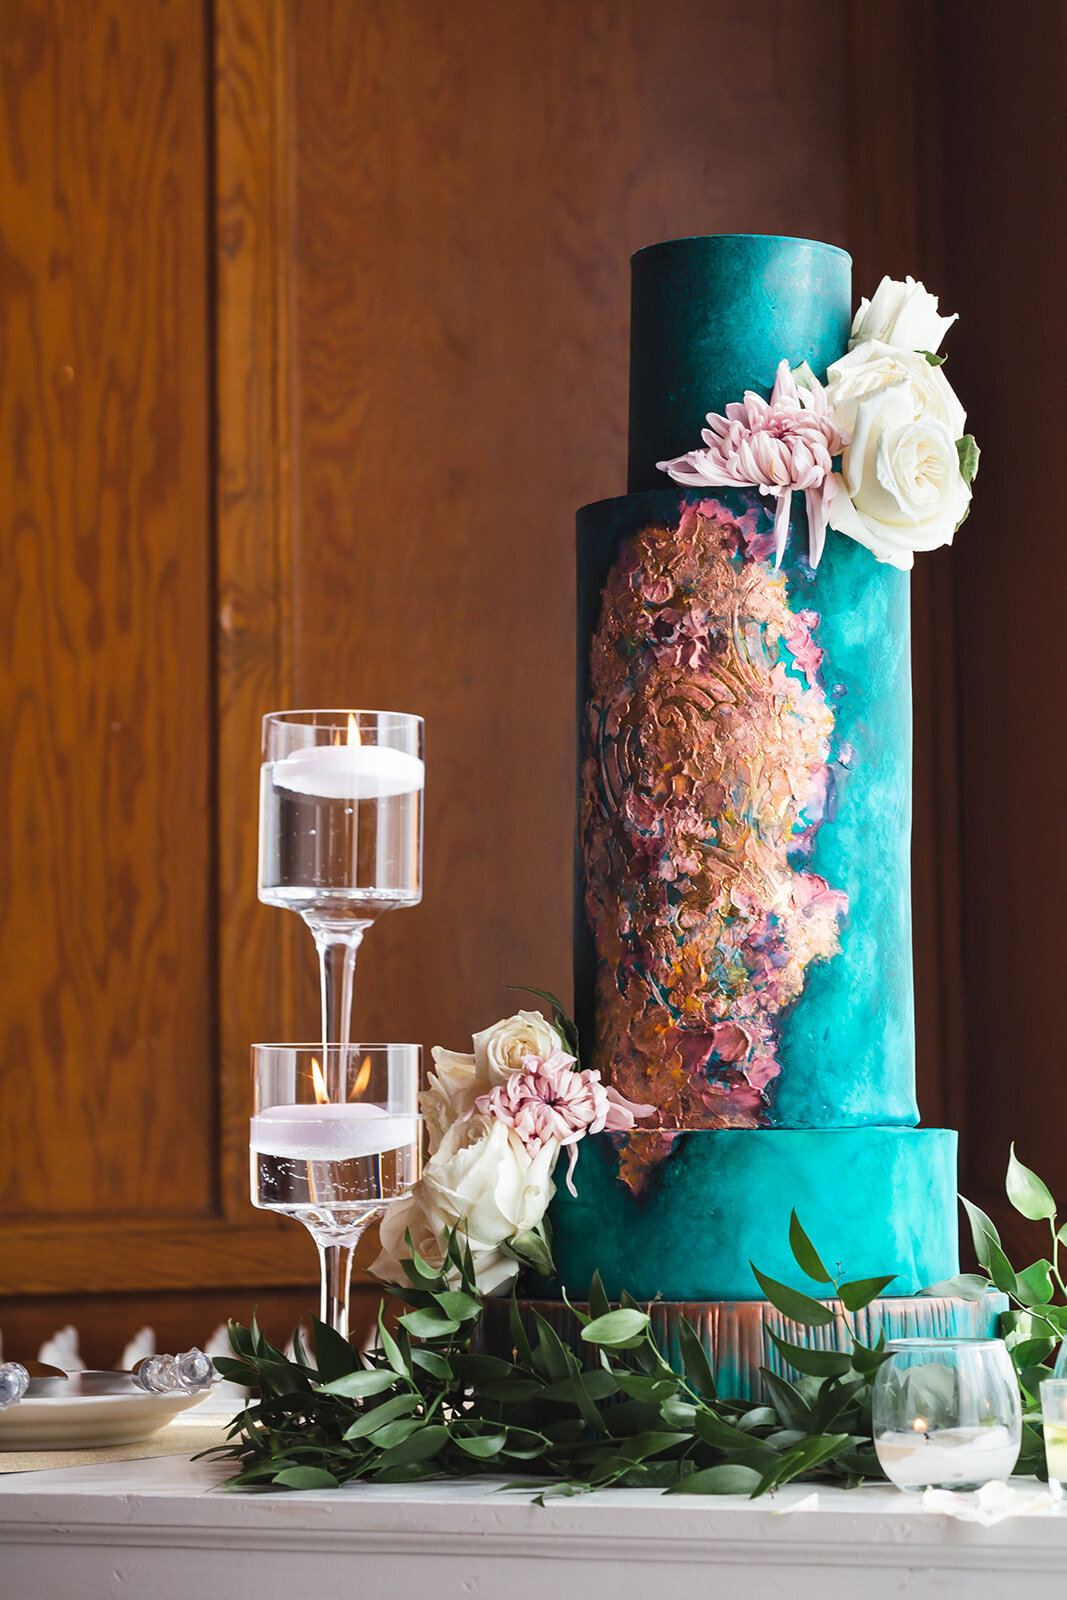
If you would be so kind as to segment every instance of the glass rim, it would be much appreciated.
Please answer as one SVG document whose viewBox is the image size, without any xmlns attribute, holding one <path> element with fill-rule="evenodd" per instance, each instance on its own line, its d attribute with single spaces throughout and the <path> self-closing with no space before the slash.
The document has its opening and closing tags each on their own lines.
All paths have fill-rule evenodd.
<svg viewBox="0 0 1067 1600">
<path fill-rule="evenodd" d="M 1050 1375 L 1049 1378 L 1041 1380 L 1039 1385 L 1039 1389 L 1051 1388 L 1067 1390 L 1067 1376 L 1057 1377 Z"/>
<path fill-rule="evenodd" d="M 932 1336 L 921 1337 L 917 1336 L 887 1340 L 884 1349 L 891 1352 L 901 1351 L 906 1352 L 913 1349 L 937 1349 L 974 1348 L 1004 1346 L 1005 1342 L 1001 1337 L 955 1336 L 936 1337 Z"/>
<path fill-rule="evenodd" d="M 276 722 L 299 726 L 311 725 L 307 719 L 325 716 L 347 718 L 351 716 L 362 718 L 393 719 L 397 721 L 424 724 L 424 719 L 421 714 L 399 711 L 352 707 L 321 707 L 277 711 L 263 714 L 262 720 L 264 725 Z"/>
<path fill-rule="evenodd" d="M 313 1051 L 322 1054 L 343 1050 L 347 1052 L 366 1051 L 411 1050 L 422 1052 L 423 1048 L 421 1043 L 399 1041 L 387 1042 L 370 1042 L 350 1041 L 348 1045 L 334 1043 L 324 1044 L 321 1040 L 313 1043 L 297 1043 L 275 1042 L 253 1043 L 250 1047 L 251 1052 L 287 1050 L 292 1052 Z"/>
</svg>

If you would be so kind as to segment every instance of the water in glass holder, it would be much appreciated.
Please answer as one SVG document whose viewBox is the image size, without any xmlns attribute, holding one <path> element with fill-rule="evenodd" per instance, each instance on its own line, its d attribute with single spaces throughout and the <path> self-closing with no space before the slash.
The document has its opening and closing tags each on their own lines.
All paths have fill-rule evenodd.
<svg viewBox="0 0 1067 1600">
<path fill-rule="evenodd" d="M 886 1346 L 891 1356 L 878 1370 L 873 1392 L 873 1427 L 876 1455 L 887 1477 L 901 1489 L 917 1491 L 930 1487 L 958 1490 L 977 1489 L 987 1482 L 1007 1480 L 1017 1461 L 1021 1440 L 1021 1407 L 1018 1387 L 1007 1346 L 999 1339 L 895 1340 Z"/>
<path fill-rule="evenodd" d="M 250 1127 L 251 1199 L 255 1206 L 296 1218 L 306 1226 L 319 1247 L 322 1278 L 321 1318 L 346 1337 L 352 1250 L 368 1226 L 380 1220 L 389 1204 L 409 1194 L 420 1173 L 421 1123 L 418 1108 L 422 1047 L 412 1044 L 364 1045 L 253 1045 L 254 1111 Z"/>
</svg>

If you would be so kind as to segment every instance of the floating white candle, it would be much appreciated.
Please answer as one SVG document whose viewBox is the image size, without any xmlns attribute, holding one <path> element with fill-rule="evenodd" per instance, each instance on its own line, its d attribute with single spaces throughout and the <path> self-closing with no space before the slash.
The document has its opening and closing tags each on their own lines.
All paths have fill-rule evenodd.
<svg viewBox="0 0 1067 1600">
<path fill-rule="evenodd" d="M 351 744 L 321 744 L 299 749 L 271 764 L 270 773 L 275 786 L 306 795 L 323 798 L 380 799 L 416 792 L 424 788 L 425 770 L 423 761 L 414 755 L 387 745 Z"/>
<path fill-rule="evenodd" d="M 936 1485 L 978 1484 L 1009 1478 L 1018 1458 L 1019 1444 L 1005 1426 L 995 1425 L 954 1428 L 932 1431 L 886 1432 L 874 1438 L 876 1454 L 886 1474 L 897 1486 L 915 1488 Z"/>
<path fill-rule="evenodd" d="M 250 1143 L 252 1152 L 300 1161 L 339 1161 L 370 1157 L 417 1143 L 417 1117 L 391 1114 L 381 1107 L 357 1103 L 300 1104 L 268 1106 L 251 1118 Z"/>
</svg>

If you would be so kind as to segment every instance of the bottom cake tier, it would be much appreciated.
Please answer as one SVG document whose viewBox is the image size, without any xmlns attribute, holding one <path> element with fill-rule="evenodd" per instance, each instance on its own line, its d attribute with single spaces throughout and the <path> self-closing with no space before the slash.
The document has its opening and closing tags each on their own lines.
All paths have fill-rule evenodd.
<svg viewBox="0 0 1067 1600">
<path fill-rule="evenodd" d="M 574 1176 L 576 1198 L 566 1190 L 561 1162 L 551 1214 L 556 1278 L 530 1282 L 530 1297 L 584 1299 L 594 1272 L 598 1270 L 609 1300 L 626 1291 L 640 1301 L 744 1301 L 762 1297 L 751 1263 L 770 1277 L 812 1294 L 820 1292 L 796 1265 L 789 1244 L 789 1216 L 793 1208 L 829 1270 L 847 1280 L 895 1275 L 887 1296 L 910 1296 L 959 1272 L 956 1179 L 957 1134 L 951 1130 L 865 1127 L 829 1130 L 718 1130 L 681 1133 L 669 1157 L 651 1175 L 645 1193 L 635 1194 L 617 1178 L 618 1155 L 609 1135 L 582 1141 Z"/>
<path fill-rule="evenodd" d="M 707 1354 L 721 1395 L 762 1401 L 766 1396 L 763 1369 L 795 1382 L 797 1374 L 769 1336 L 810 1349 L 849 1351 L 853 1348 L 849 1320 L 858 1340 L 871 1348 L 883 1334 L 887 1341 L 918 1338 L 989 1338 L 997 1335 L 999 1315 L 1010 1307 L 1006 1296 L 992 1291 L 977 1301 L 937 1297 L 877 1299 L 847 1320 L 840 1302 L 830 1303 L 837 1314 L 832 1325 L 807 1327 L 787 1319 L 767 1301 L 719 1302 L 653 1302 L 648 1305 L 652 1335 L 663 1356 L 679 1372 L 685 1367 L 679 1333 L 683 1319 L 696 1334 Z M 518 1300 L 518 1315 L 530 1341 L 536 1342 L 543 1319 L 591 1370 L 599 1364 L 599 1351 L 581 1340 L 581 1323 L 576 1312 L 588 1312 L 588 1305 L 569 1306 L 559 1300 Z M 490 1299 L 486 1304 L 484 1347 L 488 1353 L 512 1360 L 514 1347 L 510 1300 Z"/>
</svg>

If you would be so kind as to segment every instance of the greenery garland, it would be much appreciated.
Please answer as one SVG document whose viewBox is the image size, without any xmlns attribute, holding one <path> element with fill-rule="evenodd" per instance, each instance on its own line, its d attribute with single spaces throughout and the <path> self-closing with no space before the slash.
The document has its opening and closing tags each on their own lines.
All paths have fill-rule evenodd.
<svg viewBox="0 0 1067 1600">
<path fill-rule="evenodd" d="M 797 1375 L 791 1382 L 763 1366 L 765 1402 L 721 1397 L 700 1339 L 689 1323 L 680 1323 L 681 1372 L 671 1369 L 652 1338 L 649 1314 L 627 1295 L 613 1308 L 596 1276 L 589 1291 L 588 1313 L 576 1308 L 586 1360 L 565 1345 L 545 1319 L 534 1313 L 532 1338 L 511 1301 L 511 1360 L 480 1351 L 483 1306 L 465 1239 L 453 1233 L 440 1271 L 413 1252 L 404 1266 L 409 1286 L 388 1291 L 410 1307 L 391 1334 L 380 1306 L 376 1347 L 363 1356 L 325 1324 L 313 1318 L 313 1352 L 295 1332 L 292 1359 L 267 1341 L 257 1324 L 229 1326 L 233 1357 L 215 1361 L 222 1376 L 259 1393 L 231 1423 L 229 1444 L 218 1452 L 241 1463 L 228 1487 L 325 1488 L 359 1479 L 398 1483 L 440 1476 L 525 1475 L 514 1487 L 538 1487 L 543 1495 L 570 1495 L 610 1486 L 660 1487 L 666 1492 L 761 1495 L 796 1478 L 851 1485 L 882 1476 L 872 1441 L 871 1394 L 875 1374 L 886 1357 L 883 1334 L 873 1348 L 858 1340 L 851 1315 L 874 1300 L 891 1279 L 841 1281 L 830 1273 L 793 1212 L 790 1246 L 800 1270 L 843 1305 L 850 1350 L 812 1350 L 769 1335 Z M 1048 1187 L 1016 1159 L 1013 1148 L 1007 1176 L 1008 1199 L 1024 1217 L 1050 1223 L 1053 1254 L 1016 1273 L 988 1216 L 965 1200 L 981 1271 L 932 1286 L 931 1292 L 977 1298 L 995 1287 L 1013 1303 L 1000 1322 L 1019 1375 L 1025 1417 L 1019 1471 L 1046 1475 L 1036 1390 L 1067 1327 L 1067 1297 L 1058 1249 L 1067 1239 Z M 806 1326 L 830 1325 L 835 1310 L 753 1269 L 764 1294 L 787 1317 Z"/>
</svg>

